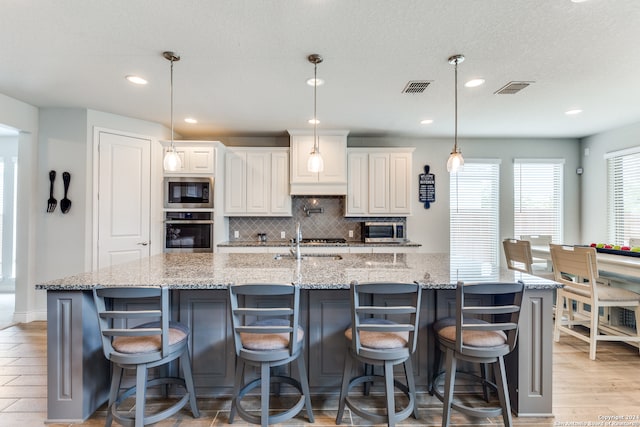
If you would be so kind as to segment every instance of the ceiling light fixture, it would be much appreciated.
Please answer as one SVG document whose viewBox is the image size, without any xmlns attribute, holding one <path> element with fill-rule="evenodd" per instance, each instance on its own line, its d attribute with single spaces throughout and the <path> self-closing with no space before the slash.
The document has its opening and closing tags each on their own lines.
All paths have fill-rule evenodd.
<svg viewBox="0 0 640 427">
<path fill-rule="evenodd" d="M 458 80 L 458 64 L 464 61 L 464 56 L 459 54 L 448 58 L 449 64 L 454 64 L 455 68 L 455 118 L 454 145 L 447 163 L 447 171 L 451 173 L 455 173 L 461 170 L 464 165 L 464 159 L 457 143 L 458 133 L 458 92 L 457 88 Z"/>
<path fill-rule="evenodd" d="M 127 75 L 125 78 L 130 82 L 139 85 L 145 85 L 148 83 L 147 80 L 139 76 L 133 75 Z"/>
<path fill-rule="evenodd" d="M 420 122 L 422 124 L 431 124 L 433 123 L 433 119 L 425 119 Z"/>
<path fill-rule="evenodd" d="M 165 51 L 163 54 L 164 58 L 171 62 L 170 85 L 171 121 L 171 144 L 165 155 L 163 163 L 165 171 L 177 171 L 181 169 L 182 163 L 180 157 L 176 151 L 174 141 L 174 133 L 173 110 L 173 66 L 174 62 L 179 61 L 181 57 L 170 51 Z"/>
<path fill-rule="evenodd" d="M 579 109 L 573 109 L 565 112 L 566 115 L 577 115 L 581 113 L 582 113 L 583 110 Z"/>
<path fill-rule="evenodd" d="M 313 173 L 322 172 L 324 168 L 323 158 L 320 153 L 319 146 L 319 138 L 317 134 L 317 125 L 319 122 L 317 118 L 317 86 L 321 84 L 317 77 L 317 64 L 321 63 L 323 59 L 320 55 L 316 54 L 308 55 L 308 61 L 314 64 L 314 76 L 313 80 L 314 94 L 314 114 L 312 119 L 314 127 L 313 144 L 313 148 L 307 163 L 307 167 L 308 171 Z"/>
<path fill-rule="evenodd" d="M 184 119 L 185 122 L 191 124 L 196 124 L 198 123 L 197 119 L 190 117 L 188 117 Z"/>
<path fill-rule="evenodd" d="M 468 88 L 471 88 L 480 86 L 484 84 L 486 80 L 479 78 L 476 79 L 473 79 L 466 82 L 464 86 Z"/>
</svg>

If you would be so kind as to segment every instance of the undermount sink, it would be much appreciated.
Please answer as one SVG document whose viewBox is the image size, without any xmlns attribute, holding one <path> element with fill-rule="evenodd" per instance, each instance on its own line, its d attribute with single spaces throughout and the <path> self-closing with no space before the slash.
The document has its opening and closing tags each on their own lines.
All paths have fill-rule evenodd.
<svg viewBox="0 0 640 427">
<path fill-rule="evenodd" d="M 302 260 L 341 260 L 344 258 L 338 254 L 303 254 L 301 257 Z M 284 260 L 282 259 L 291 260 L 295 260 L 294 256 L 290 254 L 278 254 L 274 256 L 274 260 Z"/>
</svg>

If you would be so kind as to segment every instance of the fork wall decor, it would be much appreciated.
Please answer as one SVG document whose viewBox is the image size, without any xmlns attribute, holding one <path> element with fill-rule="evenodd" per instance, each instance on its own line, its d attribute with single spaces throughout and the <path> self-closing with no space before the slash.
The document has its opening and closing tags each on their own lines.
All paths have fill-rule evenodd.
<svg viewBox="0 0 640 427">
<path fill-rule="evenodd" d="M 68 213 L 71 207 L 72 202 L 68 199 L 67 195 L 71 177 L 70 173 L 65 171 L 63 174 L 64 196 L 60 203 L 60 209 L 63 214 Z M 56 200 L 53 195 L 54 189 L 54 184 L 57 174 L 55 170 L 51 170 L 49 173 L 50 189 L 50 193 L 49 198 L 47 201 L 47 207 L 46 212 L 50 213 L 54 212 L 58 204 L 57 198 Z"/>
</svg>

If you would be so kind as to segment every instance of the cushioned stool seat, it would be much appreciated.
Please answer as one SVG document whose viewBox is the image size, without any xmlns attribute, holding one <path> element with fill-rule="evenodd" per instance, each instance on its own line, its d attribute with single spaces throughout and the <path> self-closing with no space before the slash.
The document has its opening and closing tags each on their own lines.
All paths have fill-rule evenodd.
<svg viewBox="0 0 640 427">
<path fill-rule="evenodd" d="M 416 346 L 421 296 L 421 288 L 416 283 L 361 283 L 353 282 L 351 286 L 352 316 L 352 326 L 345 331 L 348 349 L 345 360 L 338 412 L 335 424 L 341 424 L 345 407 L 349 407 L 356 415 L 375 423 L 386 423 L 391 426 L 413 414 L 417 419 L 416 397 L 411 358 Z M 363 383 L 366 395 L 372 382 L 383 379 L 385 384 L 386 414 L 382 415 L 361 407 L 349 397 L 350 390 Z M 395 408 L 395 387 L 408 396 L 408 404 L 398 412 Z M 394 380 L 393 367 L 398 364 L 404 364 L 406 379 L 406 385 Z M 356 362 L 365 363 L 365 374 L 351 378 L 351 374 Z M 377 365 L 383 367 L 384 375 L 374 375 L 370 368 Z M 374 315 L 379 317 L 366 317 Z"/>
<path fill-rule="evenodd" d="M 503 357 L 512 351 L 515 346 L 517 338 L 519 316 L 523 290 L 523 283 L 484 283 L 466 284 L 459 282 L 456 291 L 456 317 L 442 319 L 436 322 L 433 327 L 440 350 L 446 354 L 446 367 L 444 372 L 438 372 L 432 384 L 432 392 L 444 403 L 442 425 L 448 427 L 452 408 L 475 417 L 490 417 L 502 415 L 505 426 L 511 426 L 512 418 Z M 466 401 L 455 399 L 454 390 L 458 360 L 481 364 L 481 377 L 472 372 L 460 372 L 468 378 L 482 383 L 484 401 L 489 401 L 489 388 L 497 391 L 500 407 L 472 406 Z M 490 381 L 487 374 L 487 365 L 493 365 L 496 383 Z"/>
<path fill-rule="evenodd" d="M 236 412 L 246 421 L 264 426 L 285 421 L 295 416 L 305 407 L 309 421 L 314 422 L 303 354 L 304 332 L 299 325 L 299 287 L 289 284 L 244 284 L 229 286 L 229 292 L 237 362 L 234 391 L 229 419 L 229 423 L 233 423 Z M 291 385 L 300 395 L 298 401 L 291 407 L 276 413 L 270 413 L 269 395 L 271 383 Z M 257 387 L 261 388 L 260 401 L 260 416 L 255 415 L 242 406 L 242 400 L 249 392 Z M 295 361 L 298 370 L 299 381 L 289 376 L 272 374 L 271 369 L 289 364 Z M 244 376 L 246 364 L 260 367 L 260 377 L 245 384 Z"/>
<path fill-rule="evenodd" d="M 173 415 L 189 403 L 194 417 L 199 417 L 188 349 L 189 328 L 179 323 L 169 321 L 169 292 L 167 287 L 130 287 L 126 288 L 106 287 L 96 287 L 93 292 L 102 336 L 103 350 L 106 358 L 111 361 L 113 370 L 105 427 L 109 427 L 114 419 L 122 425 L 141 427 L 145 425 L 156 423 Z M 145 400 L 147 387 L 170 384 L 180 386 L 187 391 L 183 396 L 168 407 L 151 414 L 145 414 Z M 168 364 L 178 358 L 185 378 L 167 377 L 147 379 L 148 369 Z M 124 369 L 136 370 L 136 385 L 120 393 L 122 377 Z M 136 401 L 134 412 L 127 410 L 119 411 L 119 404 L 134 393 Z M 139 324 L 143 320 L 160 319 L 160 320 Z"/>
</svg>

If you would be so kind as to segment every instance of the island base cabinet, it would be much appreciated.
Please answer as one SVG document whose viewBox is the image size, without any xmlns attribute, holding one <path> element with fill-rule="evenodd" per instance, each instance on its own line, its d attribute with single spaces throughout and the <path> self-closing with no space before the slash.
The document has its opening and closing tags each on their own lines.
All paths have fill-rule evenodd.
<svg viewBox="0 0 640 427">
<path fill-rule="evenodd" d="M 189 346 L 189 350 L 192 361 L 193 376 L 198 396 L 230 396 L 233 390 L 235 363 L 235 351 L 232 333 L 231 318 L 229 313 L 228 290 L 184 290 L 179 292 L 179 321 L 190 328 L 191 334 Z"/>
<path fill-rule="evenodd" d="M 97 408 L 107 401 L 110 381 L 110 370 L 109 363 L 104 356 L 100 332 L 92 292 L 88 291 L 48 291 L 47 296 L 47 412 L 48 422 L 82 422 L 91 416 Z"/>
</svg>

